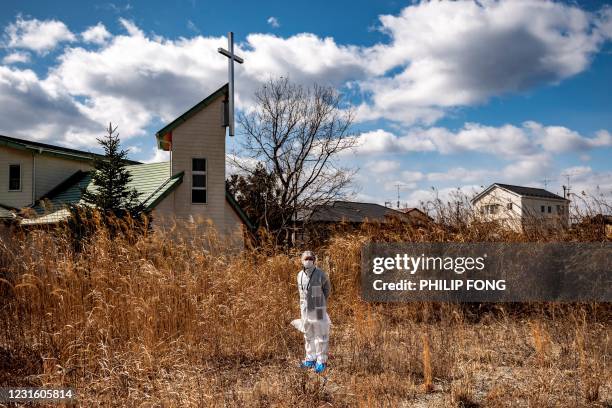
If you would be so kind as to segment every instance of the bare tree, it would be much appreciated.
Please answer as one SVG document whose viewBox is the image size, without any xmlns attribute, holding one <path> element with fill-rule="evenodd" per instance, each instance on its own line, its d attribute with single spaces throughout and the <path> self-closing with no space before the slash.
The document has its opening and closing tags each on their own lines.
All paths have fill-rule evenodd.
<svg viewBox="0 0 612 408">
<path fill-rule="evenodd" d="M 290 241 L 290 234 L 298 214 L 316 205 L 325 204 L 333 200 L 343 197 L 349 192 L 351 177 L 355 171 L 339 166 L 337 159 L 340 153 L 352 147 L 356 140 L 349 131 L 353 120 L 353 112 L 343 105 L 343 98 L 334 88 L 316 85 L 306 87 L 292 83 L 288 78 L 276 79 L 269 79 L 255 94 L 256 106 L 251 112 L 239 115 L 238 121 L 245 136 L 242 146 L 244 154 L 261 163 L 278 179 L 280 193 L 277 197 L 279 207 L 284 209 L 281 219 L 281 225 L 277 232 L 279 238 L 284 234 L 286 240 Z M 236 160 L 235 165 L 248 173 L 253 172 L 252 168 Z"/>
</svg>

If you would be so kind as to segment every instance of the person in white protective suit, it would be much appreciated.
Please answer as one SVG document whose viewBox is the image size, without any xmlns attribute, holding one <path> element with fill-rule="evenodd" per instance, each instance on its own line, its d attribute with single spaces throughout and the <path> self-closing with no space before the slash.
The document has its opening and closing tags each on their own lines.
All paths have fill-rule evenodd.
<svg viewBox="0 0 612 408">
<path fill-rule="evenodd" d="M 297 281 L 300 303 L 301 318 L 291 323 L 304 333 L 306 357 L 300 366 L 307 368 L 315 367 L 315 372 L 320 373 L 325 370 L 327 361 L 329 335 L 331 322 L 327 312 L 327 301 L 329 297 L 331 287 L 330 282 L 325 272 L 315 266 L 316 257 L 312 251 L 305 251 L 302 255 L 301 259 L 303 267 L 298 274 Z"/>
</svg>

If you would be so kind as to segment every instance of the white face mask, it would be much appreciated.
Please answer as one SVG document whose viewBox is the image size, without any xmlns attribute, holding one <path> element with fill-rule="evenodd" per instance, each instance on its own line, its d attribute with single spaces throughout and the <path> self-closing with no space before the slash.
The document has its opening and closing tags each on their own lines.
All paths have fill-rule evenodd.
<svg viewBox="0 0 612 408">
<path fill-rule="evenodd" d="M 306 260 L 302 261 L 304 268 L 309 269 L 313 268 L 314 266 L 314 261 L 310 260 Z"/>
</svg>

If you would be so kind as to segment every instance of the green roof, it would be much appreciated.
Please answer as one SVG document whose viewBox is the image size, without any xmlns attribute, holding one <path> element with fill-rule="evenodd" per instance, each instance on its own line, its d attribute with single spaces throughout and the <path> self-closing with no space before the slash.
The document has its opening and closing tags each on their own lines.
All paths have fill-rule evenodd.
<svg viewBox="0 0 612 408">
<path fill-rule="evenodd" d="M 1 204 L 0 205 L 0 219 L 14 219 L 15 217 L 15 213 L 11 210 L 15 210 L 14 208 Z"/>
<path fill-rule="evenodd" d="M 158 140 L 158 146 L 159 144 L 159 139 L 169 132 L 173 131 L 173 130 L 206 107 L 219 97 L 227 95 L 229 88 L 228 84 L 225 84 L 201 101 L 185 112 L 163 128 L 156 132 L 156 137 Z"/>
<path fill-rule="evenodd" d="M 65 220 L 69 215 L 66 206 L 73 204 L 83 204 L 81 189 L 93 191 L 95 187 L 91 181 L 91 173 L 78 171 L 71 176 L 35 203 L 32 208 L 39 216 L 38 218 L 24 219 L 20 222 L 24 225 L 47 224 Z M 183 172 L 170 177 L 170 162 L 165 162 L 125 166 L 131 174 L 132 179 L 128 186 L 135 189 L 139 194 L 139 199 L 147 210 L 153 209 L 183 181 Z M 226 191 L 226 199 L 232 208 L 247 227 L 251 229 L 255 227 L 230 193 Z"/>
<path fill-rule="evenodd" d="M 183 172 L 170 177 L 170 163 L 165 161 L 160 163 L 142 164 L 126 166 L 132 177 L 128 187 L 133 188 L 139 193 L 139 199 L 146 209 L 152 209 L 168 194 L 178 185 L 182 182 Z M 81 189 L 86 189 L 93 192 L 96 188 L 91 181 L 91 173 L 78 171 L 45 196 L 38 200 L 32 208 L 40 215 L 46 214 L 44 218 L 44 223 L 55 222 L 66 218 L 67 214 L 63 209 L 72 204 L 83 204 Z M 57 217 L 53 216 L 57 211 Z"/>
<path fill-rule="evenodd" d="M 58 146 L 39 142 L 22 139 L 0 135 L 0 146 L 4 146 L 22 150 L 27 150 L 43 154 L 63 157 L 76 160 L 91 161 L 95 159 L 95 158 L 104 159 L 106 156 L 95 153 Z M 126 160 L 127 163 L 132 164 L 139 164 L 139 161 Z"/>
</svg>

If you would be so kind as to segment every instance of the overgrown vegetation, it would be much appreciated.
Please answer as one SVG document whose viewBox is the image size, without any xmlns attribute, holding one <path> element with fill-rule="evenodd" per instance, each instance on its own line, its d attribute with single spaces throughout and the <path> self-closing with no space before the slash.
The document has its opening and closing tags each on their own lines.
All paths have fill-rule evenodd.
<svg viewBox="0 0 612 408">
<path fill-rule="evenodd" d="M 70 234 L 60 230 L 20 232 L 0 242 L 0 385 L 71 386 L 77 390 L 82 406 L 318 406 L 328 403 L 337 406 L 534 406 L 609 406 L 612 400 L 610 339 L 612 316 L 611 304 L 498 304 L 464 305 L 438 303 L 370 304 L 360 301 L 360 250 L 363 243 L 372 240 L 397 241 L 499 241 L 600 240 L 601 236 L 587 229 L 528 237 L 490 224 L 453 223 L 454 205 L 447 221 L 424 227 L 370 225 L 360 230 L 335 235 L 324 247 L 318 248 L 320 263 L 333 281 L 329 312 L 333 323 L 328 383 L 296 366 L 302 355 L 303 337 L 288 324 L 299 315 L 295 282 L 299 255 L 266 245 L 240 253 L 228 251 L 227 244 L 197 224 L 178 226 L 169 230 L 134 234 L 130 228 L 112 230 L 100 224 L 79 252 L 75 252 Z M 439 220 L 445 219 L 442 205 Z"/>
</svg>

